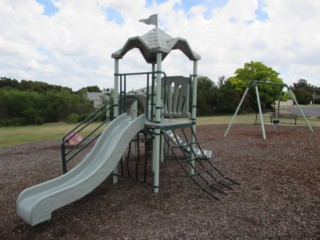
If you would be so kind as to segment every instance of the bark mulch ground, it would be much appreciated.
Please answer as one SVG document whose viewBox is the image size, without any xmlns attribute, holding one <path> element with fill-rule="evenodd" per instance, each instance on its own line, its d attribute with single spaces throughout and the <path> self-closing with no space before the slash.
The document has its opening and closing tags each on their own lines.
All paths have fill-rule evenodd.
<svg viewBox="0 0 320 240">
<path fill-rule="evenodd" d="M 288 126 L 266 127 L 267 140 L 261 140 L 261 127 L 252 125 L 233 125 L 227 138 L 222 137 L 227 125 L 204 125 L 197 128 L 197 136 L 203 148 L 213 150 L 213 161 L 216 167 L 241 184 L 225 195 L 220 195 L 220 201 L 215 200 L 197 188 L 174 160 L 169 159 L 161 164 L 160 193 L 154 194 L 150 186 L 128 179 L 120 179 L 118 184 L 112 184 L 110 177 L 91 193 L 80 200 L 53 212 L 51 221 L 31 227 L 16 215 L 16 199 L 22 190 L 35 184 L 55 178 L 61 174 L 60 149 L 58 141 L 27 144 L 0 149 L 0 239 L 320 239 L 320 128 L 314 128 L 313 135 L 306 127 Z"/>
</svg>

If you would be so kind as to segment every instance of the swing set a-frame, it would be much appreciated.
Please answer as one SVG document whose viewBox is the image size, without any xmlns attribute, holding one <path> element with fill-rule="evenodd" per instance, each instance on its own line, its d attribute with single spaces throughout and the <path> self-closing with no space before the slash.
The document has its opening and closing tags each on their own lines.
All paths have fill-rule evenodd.
<svg viewBox="0 0 320 240">
<path fill-rule="evenodd" d="M 311 132 L 313 132 L 313 130 L 305 115 L 303 111 L 299 105 L 295 97 L 295 96 L 290 89 L 287 84 L 267 81 L 251 80 L 248 84 L 244 93 L 234 114 L 225 132 L 224 137 L 226 137 L 237 114 L 251 86 L 254 86 L 256 95 L 259 114 L 262 132 L 262 137 L 265 141 L 266 137 L 265 128 L 265 124 L 263 118 L 263 114 L 262 112 L 258 85 L 267 84 L 269 85 L 280 86 L 279 97 L 278 102 L 277 109 L 275 109 L 275 119 L 278 119 L 279 115 L 280 107 L 280 101 L 283 88 L 287 88 L 288 93 L 289 93 L 293 100 L 295 104 L 298 108 L 300 112 L 302 117 L 303 117 Z"/>
</svg>

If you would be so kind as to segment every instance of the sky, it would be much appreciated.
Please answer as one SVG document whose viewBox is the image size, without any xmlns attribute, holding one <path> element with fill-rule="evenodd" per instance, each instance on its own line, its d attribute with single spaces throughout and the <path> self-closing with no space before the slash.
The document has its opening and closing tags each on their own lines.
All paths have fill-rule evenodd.
<svg viewBox="0 0 320 240">
<path fill-rule="evenodd" d="M 69 87 L 76 91 L 83 87 L 96 85 L 103 89 L 113 87 L 114 61 L 110 55 L 123 47 L 128 38 L 143 35 L 155 27 L 138 21 L 158 13 L 159 27 L 173 38 L 178 37 L 186 39 L 194 52 L 201 56 L 198 66 L 198 75 L 206 76 L 216 82 L 221 75 L 227 77 L 234 76 L 236 69 L 243 67 L 246 62 L 259 61 L 279 72 L 282 79 L 286 84 L 291 85 L 301 79 L 306 79 L 310 84 L 320 87 L 320 0 L 314 0 L 173 0 L 9 0 L 0 0 L 0 77 L 40 81 Z M 193 63 L 178 49 L 170 53 L 163 62 L 163 70 L 169 75 L 180 75 L 189 76 L 192 72 Z M 151 71 L 151 66 L 145 62 L 138 49 L 133 49 L 124 56 L 120 63 L 120 73 L 130 72 Z M 136 89 L 145 86 L 145 79 L 135 79 L 128 83 L 128 89 Z"/>
</svg>

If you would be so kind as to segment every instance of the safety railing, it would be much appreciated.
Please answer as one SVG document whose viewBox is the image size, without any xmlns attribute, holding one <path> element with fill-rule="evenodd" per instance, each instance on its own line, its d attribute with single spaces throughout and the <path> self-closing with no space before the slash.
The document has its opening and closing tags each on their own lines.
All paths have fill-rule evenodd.
<svg viewBox="0 0 320 240">
<path fill-rule="evenodd" d="M 106 126 L 107 122 L 111 121 L 113 114 L 112 115 L 113 106 L 109 102 L 97 110 L 83 121 L 77 126 L 67 133 L 62 139 L 61 147 L 62 161 L 62 169 L 64 174 L 68 171 L 67 164 L 76 157 L 80 153 L 89 146 L 100 136 L 102 129 Z M 83 139 L 79 141 L 75 141 L 75 144 L 69 144 L 76 137 L 80 135 Z M 93 127 L 93 123 L 98 123 L 93 128 L 89 130 L 89 127 Z"/>
<path fill-rule="evenodd" d="M 154 72 L 146 72 L 128 73 L 114 74 L 119 77 L 120 89 L 120 98 L 119 102 L 120 108 L 120 113 L 125 111 L 126 107 L 127 85 L 128 78 L 131 76 L 138 75 L 145 75 L 146 77 L 146 92 L 145 90 L 146 98 L 145 107 L 146 111 L 145 114 L 148 121 L 152 122 L 154 121 L 155 113 L 155 100 L 156 82 L 156 78 L 157 74 L 160 74 L 162 79 L 164 79 L 165 82 L 166 76 L 165 72 L 160 71 L 156 71 Z"/>
</svg>

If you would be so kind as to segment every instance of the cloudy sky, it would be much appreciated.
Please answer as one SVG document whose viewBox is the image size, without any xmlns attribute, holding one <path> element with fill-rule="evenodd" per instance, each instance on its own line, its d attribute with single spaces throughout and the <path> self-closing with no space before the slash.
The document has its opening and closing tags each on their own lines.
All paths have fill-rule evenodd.
<svg viewBox="0 0 320 240">
<path fill-rule="evenodd" d="M 159 27 L 171 36 L 187 39 L 192 49 L 202 57 L 199 63 L 199 75 L 207 76 L 215 82 L 219 76 L 233 76 L 235 71 L 249 61 L 260 61 L 278 71 L 284 82 L 290 85 L 302 78 L 312 84 L 320 87 L 320 0 L 171 0 L 0 0 L 0 76 L 18 79 L 35 80 L 70 87 L 76 90 L 89 85 L 97 85 L 101 88 L 113 87 L 114 62 L 110 55 L 121 48 L 129 37 L 140 36 L 152 30 L 154 26 L 143 24 L 139 20 L 157 12 L 159 19 Z M 174 51 L 163 61 L 163 70 L 170 75 L 188 75 L 192 73 L 192 64 L 180 51 Z M 137 49 L 127 53 L 120 62 L 120 72 L 150 71 L 151 67 L 145 62 Z M 143 87 L 144 80 L 136 80 L 128 88 Z"/>
</svg>

